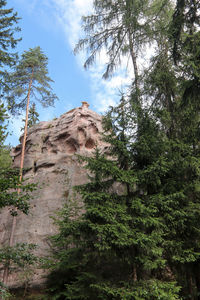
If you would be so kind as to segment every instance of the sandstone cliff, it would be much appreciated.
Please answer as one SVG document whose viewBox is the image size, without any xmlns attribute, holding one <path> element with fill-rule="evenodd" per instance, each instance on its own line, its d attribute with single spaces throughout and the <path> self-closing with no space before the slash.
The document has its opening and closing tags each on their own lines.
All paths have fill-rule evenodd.
<svg viewBox="0 0 200 300">
<path fill-rule="evenodd" d="M 30 182 L 38 183 L 38 187 L 30 201 L 31 207 L 29 215 L 26 216 L 21 213 L 17 216 L 17 225 L 15 233 L 15 243 L 20 242 L 34 243 L 38 245 L 37 254 L 44 254 L 48 248 L 48 237 L 55 233 L 56 229 L 50 216 L 54 215 L 63 205 L 69 198 L 72 193 L 72 187 L 86 182 L 87 178 L 86 170 L 78 163 L 77 158 L 75 154 L 90 155 L 97 145 L 104 151 L 107 145 L 101 141 L 100 134 L 102 131 L 101 116 L 89 109 L 87 103 L 84 101 L 82 107 L 74 109 L 64 114 L 60 118 L 47 122 L 41 122 L 29 129 L 27 138 L 24 169 L 26 169 L 24 178 L 29 178 Z M 12 221 L 12 217 L 6 208 L 0 216 L 0 242 L 2 246 L 8 244 Z M 19 168 L 21 149 L 21 143 L 12 152 L 14 166 Z M 35 270 L 31 281 L 33 285 L 40 284 L 44 281 L 41 270 Z M 11 286 L 20 284 L 19 274 L 15 273 L 9 278 Z M 21 136 L 20 141 L 23 141 Z"/>
</svg>

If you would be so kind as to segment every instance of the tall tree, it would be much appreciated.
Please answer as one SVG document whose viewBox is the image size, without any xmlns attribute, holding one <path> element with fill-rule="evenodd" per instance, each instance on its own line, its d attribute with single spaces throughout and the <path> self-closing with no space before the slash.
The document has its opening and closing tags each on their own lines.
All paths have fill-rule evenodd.
<svg viewBox="0 0 200 300">
<path fill-rule="evenodd" d="M 7 95 L 6 98 L 9 107 L 12 113 L 25 108 L 26 105 L 26 116 L 22 149 L 20 168 L 20 176 L 22 179 L 22 172 L 24 161 L 24 157 L 26 140 L 28 124 L 29 106 L 31 99 L 37 100 L 45 107 L 53 104 L 57 97 L 52 91 L 50 84 L 53 80 L 48 76 L 48 70 L 47 68 L 48 58 L 45 56 L 40 47 L 36 47 L 27 51 L 22 54 L 21 58 L 15 68 L 14 72 L 7 74 L 7 84 L 4 90 Z"/>
<path fill-rule="evenodd" d="M 131 0 L 117 0 L 113 1 L 109 0 L 103 1 L 93 0 L 94 14 L 84 17 L 83 18 L 83 27 L 86 34 L 86 37 L 80 40 L 75 49 L 75 53 L 84 48 L 88 48 L 89 56 L 84 65 L 86 68 L 93 64 L 98 53 L 104 48 L 108 57 L 108 61 L 106 70 L 103 76 L 105 78 L 109 77 L 113 72 L 121 63 L 122 56 L 130 56 L 131 58 L 134 72 L 134 81 L 137 94 L 139 93 L 139 75 L 137 60 L 138 53 L 142 51 L 144 45 L 151 42 L 157 38 L 160 27 L 158 31 L 158 19 L 164 19 L 164 21 L 160 22 L 160 26 L 166 27 L 170 19 L 170 1 L 161 0 L 157 1 L 141 0 L 143 1 Z"/>
<path fill-rule="evenodd" d="M 7 73 L 6 81 L 7 85 L 4 90 L 6 94 L 5 98 L 6 98 L 9 108 L 12 114 L 14 114 L 22 110 L 26 107 L 27 101 L 35 100 L 41 103 L 45 107 L 47 107 L 54 104 L 54 101 L 58 98 L 52 91 L 51 85 L 50 85 L 53 81 L 48 75 L 48 59 L 39 46 L 34 48 L 30 48 L 29 50 L 24 52 L 14 68 L 14 72 Z"/>
<path fill-rule="evenodd" d="M 50 84 L 53 80 L 48 76 L 48 70 L 47 68 L 48 58 L 45 56 L 40 47 L 36 47 L 32 49 L 31 48 L 23 53 L 18 63 L 15 67 L 13 72 L 7 74 L 7 84 L 4 89 L 5 93 L 7 93 L 6 99 L 10 108 L 11 112 L 15 112 L 22 109 L 26 106 L 26 116 L 21 156 L 19 181 L 22 182 L 23 171 L 26 142 L 28 125 L 29 105 L 32 98 L 40 101 L 43 106 L 53 105 L 55 100 L 57 99 L 56 95 L 52 93 Z M 9 246 L 12 247 L 13 245 L 14 236 L 16 224 L 16 216 L 13 216 L 13 221 L 9 243 Z M 4 283 L 6 283 L 8 279 L 9 266 L 7 265 L 4 272 Z M 22 189 L 18 188 L 18 196 L 20 193 Z"/>
<path fill-rule="evenodd" d="M 9 153 L 9 147 L 4 146 L 5 141 L 7 134 L 7 127 L 5 123 L 7 118 L 6 110 L 2 102 L 0 102 L 0 210 L 5 207 L 10 207 L 11 214 L 16 215 L 16 209 L 21 211 L 26 214 L 28 213 L 29 205 L 30 192 L 34 189 L 34 185 L 28 184 L 25 185 L 19 178 L 18 170 L 13 170 L 11 167 L 11 159 Z M 5 78 L 7 75 L 7 67 L 13 67 L 15 64 L 18 57 L 17 53 L 13 53 L 11 49 L 16 47 L 17 43 L 22 39 L 15 37 L 15 34 L 20 31 L 19 27 L 15 26 L 19 20 L 16 13 L 11 9 L 6 8 L 7 2 L 8 1 L 0 0 L 0 91 L 1 95 L 4 87 L 5 89 Z M 21 264 L 23 260 L 26 261 L 32 245 L 19 244 L 14 248 L 9 247 L 5 248 L 1 245 L 0 254 L 0 260 L 1 264 L 6 265 L 4 261 L 7 259 L 7 262 L 19 260 Z M 2 299 L 6 299 L 10 296 L 5 287 L 0 280 L 0 296 Z M 19 188 L 23 191 L 20 195 L 16 192 Z M 21 250 L 24 246 L 23 254 Z M 25 250 L 27 246 L 28 251 Z"/>
</svg>

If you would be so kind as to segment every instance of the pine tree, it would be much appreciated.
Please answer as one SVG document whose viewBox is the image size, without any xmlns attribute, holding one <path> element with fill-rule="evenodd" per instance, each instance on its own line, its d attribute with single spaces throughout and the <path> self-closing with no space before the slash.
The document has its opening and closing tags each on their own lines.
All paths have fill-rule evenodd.
<svg viewBox="0 0 200 300">
<path fill-rule="evenodd" d="M 22 173 L 24 158 L 26 140 L 28 123 L 29 107 L 29 103 L 32 98 L 39 101 L 45 107 L 53 105 L 55 100 L 57 99 L 56 95 L 52 93 L 50 83 L 52 80 L 48 75 L 47 65 L 48 59 L 44 54 L 39 46 L 23 53 L 21 59 L 15 67 L 15 71 L 7 74 L 7 85 L 4 90 L 7 95 L 6 98 L 9 107 L 12 113 L 16 112 L 26 107 L 26 116 L 24 134 L 22 149 L 20 168 L 20 177 L 22 180 Z"/>
<path fill-rule="evenodd" d="M 7 118 L 6 110 L 2 101 L 0 104 L 0 210 L 6 207 L 10 207 L 10 211 L 12 215 L 16 215 L 18 209 L 19 210 L 28 215 L 30 192 L 34 189 L 34 185 L 30 184 L 23 185 L 25 184 L 19 178 L 18 170 L 13 170 L 11 167 L 11 159 L 9 153 L 9 148 L 4 145 L 7 134 L 7 127 L 5 123 Z M 0 91 L 2 95 L 2 88 L 8 88 L 5 83 L 5 77 L 7 77 L 6 67 L 12 67 L 15 65 L 18 55 L 10 51 L 10 48 L 15 48 L 17 44 L 21 39 L 19 38 L 15 38 L 14 34 L 21 30 L 19 27 L 13 27 L 18 23 L 19 19 L 12 9 L 5 8 L 7 2 L 2 0 L 0 2 L 0 64 L 1 68 L 0 73 Z M 18 244 L 15 248 L 9 247 L 4 248 L 1 245 L 0 254 L 0 261 L 2 265 L 6 266 L 8 262 L 10 263 L 15 261 L 16 264 L 27 265 L 32 263 L 31 259 L 35 258 L 31 252 L 31 250 L 36 246 L 23 244 Z M 11 296 L 7 290 L 6 286 L 0 281 L 0 296 L 2 299 L 6 299 Z M 21 194 L 17 193 L 17 189 L 21 188 Z"/>
<path fill-rule="evenodd" d="M 22 179 L 22 173 L 24 161 L 24 157 L 26 141 L 28 123 L 29 107 L 30 100 L 33 98 L 41 102 L 44 107 L 46 107 L 49 105 L 53 105 L 55 99 L 57 99 L 56 95 L 51 92 L 51 88 L 50 83 L 52 81 L 48 74 L 47 66 L 48 60 L 40 48 L 41 47 L 37 47 L 23 53 L 21 59 L 15 67 L 15 70 L 11 73 L 7 73 L 7 84 L 4 90 L 7 95 L 6 98 L 9 107 L 12 113 L 16 112 L 26 106 L 26 116 L 23 141 L 22 148 L 21 160 L 20 165 L 20 182 Z"/>
<path fill-rule="evenodd" d="M 21 183 L 23 174 L 24 160 L 28 123 L 29 107 L 30 99 L 34 98 L 35 99 L 41 102 L 44 107 L 49 105 L 53 105 L 55 99 L 57 99 L 56 95 L 52 93 L 50 83 L 52 81 L 48 74 L 47 66 L 48 60 L 47 58 L 41 50 L 40 47 L 35 47 L 37 48 L 30 49 L 22 54 L 21 60 L 16 64 L 15 69 L 12 73 L 7 73 L 7 84 L 4 89 L 6 94 L 7 94 L 6 99 L 10 108 L 11 112 L 15 112 L 22 109 L 26 106 L 26 116 L 22 148 L 20 166 L 19 182 Z M 16 224 L 16 214 L 13 218 L 11 233 L 9 241 L 9 246 L 12 247 L 13 245 L 14 236 Z M 9 269 L 9 263 L 4 270 L 4 277 L 3 282 L 7 284 Z M 17 190 L 18 196 L 21 191 L 19 186 Z M 15 214 L 17 213 L 17 208 L 15 208 Z"/>
<path fill-rule="evenodd" d="M 57 99 L 56 95 L 52 93 L 50 83 L 52 81 L 48 74 L 47 66 L 48 60 L 40 48 L 39 46 L 23 53 L 21 59 L 15 67 L 15 71 L 7 74 L 7 85 L 5 89 L 4 89 L 7 94 L 6 98 L 9 107 L 12 113 L 17 112 L 17 111 L 26 107 L 26 116 L 24 134 L 22 149 L 20 168 L 20 177 L 22 180 L 22 173 L 24 158 L 26 140 L 28 123 L 29 107 L 30 100 L 33 98 L 39 101 L 45 107 L 53 105 L 55 100 Z"/>
<path fill-rule="evenodd" d="M 8 104 L 10 111 L 14 114 L 23 110 L 26 106 L 28 99 L 34 99 L 41 103 L 45 107 L 47 107 L 54 104 L 54 102 L 57 98 L 55 94 L 52 93 L 52 89 L 50 85 L 53 81 L 48 75 L 48 68 L 47 70 L 48 59 L 42 51 L 40 47 L 31 48 L 22 54 L 20 59 L 15 67 L 13 72 L 7 73 L 7 87 L 3 90 L 6 94 L 6 100 Z"/>
</svg>

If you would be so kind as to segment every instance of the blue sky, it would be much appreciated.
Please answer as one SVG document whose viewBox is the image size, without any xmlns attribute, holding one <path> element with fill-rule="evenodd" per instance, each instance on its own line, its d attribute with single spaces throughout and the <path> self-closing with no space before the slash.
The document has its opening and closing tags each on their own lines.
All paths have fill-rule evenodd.
<svg viewBox="0 0 200 300">
<path fill-rule="evenodd" d="M 81 27 L 81 16 L 90 13 L 92 9 L 92 0 L 7 0 L 7 7 L 13 7 L 21 19 L 19 23 L 21 30 L 20 36 L 22 37 L 22 41 L 18 44 L 17 49 L 20 53 L 33 47 L 40 46 L 49 59 L 48 67 L 50 76 L 54 81 L 53 89 L 59 99 L 54 107 L 43 109 L 39 105 L 37 109 L 40 115 L 40 121 L 50 120 L 61 115 L 72 108 L 80 106 L 82 101 L 86 101 L 90 104 L 90 108 L 98 113 L 102 113 L 107 109 L 109 105 L 113 105 L 118 99 L 119 90 L 122 86 L 127 85 L 130 79 L 128 75 L 128 71 L 123 68 L 118 71 L 112 78 L 106 81 L 101 78 L 106 62 L 106 56 L 103 51 L 95 64 L 89 71 L 84 71 L 83 64 L 85 57 L 85 52 L 74 57 L 73 49 L 78 40 L 83 34 Z M 17 146 L 20 134 L 21 122 L 21 118 L 13 119 L 10 125 L 10 129 L 13 133 L 7 138 L 7 142 Z"/>
</svg>

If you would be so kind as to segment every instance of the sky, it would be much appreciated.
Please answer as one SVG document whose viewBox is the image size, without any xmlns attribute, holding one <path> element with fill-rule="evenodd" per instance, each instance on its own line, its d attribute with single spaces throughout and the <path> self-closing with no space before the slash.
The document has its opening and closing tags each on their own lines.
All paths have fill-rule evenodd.
<svg viewBox="0 0 200 300">
<path fill-rule="evenodd" d="M 119 98 L 119 90 L 127 86 L 130 81 L 130 73 L 123 67 L 111 78 L 107 80 L 102 79 L 103 70 L 105 69 L 106 59 L 105 53 L 101 53 L 99 58 L 93 67 L 88 70 L 83 69 L 83 64 L 86 56 L 83 52 L 75 56 L 73 52 L 74 47 L 79 39 L 84 36 L 81 26 L 81 16 L 90 14 L 92 11 L 92 0 L 7 0 L 7 8 L 13 8 L 21 19 L 18 24 L 21 29 L 20 36 L 22 37 L 22 41 L 18 43 L 16 50 L 21 54 L 22 52 L 39 45 L 48 58 L 48 68 L 50 77 L 54 80 L 52 87 L 54 92 L 59 98 L 54 107 L 44 108 L 37 106 L 37 110 L 40 115 L 40 121 L 47 121 L 59 116 L 73 108 L 81 106 L 81 101 L 86 101 L 90 104 L 90 108 L 98 113 L 102 114 L 108 109 L 109 105 L 114 105 Z M 14 146 L 19 143 L 19 137 L 22 133 L 20 130 L 23 126 L 21 122 L 22 117 L 10 120 L 9 131 L 13 133 L 9 135 L 6 142 Z"/>
</svg>

